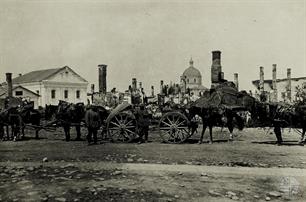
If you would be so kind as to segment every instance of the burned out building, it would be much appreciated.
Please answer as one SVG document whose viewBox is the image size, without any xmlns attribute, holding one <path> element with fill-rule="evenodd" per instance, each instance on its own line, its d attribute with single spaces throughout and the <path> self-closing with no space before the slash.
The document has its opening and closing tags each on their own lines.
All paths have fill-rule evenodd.
<svg viewBox="0 0 306 202">
<path fill-rule="evenodd" d="M 272 79 L 264 79 L 264 67 L 260 67 L 260 79 L 252 81 L 252 83 L 255 89 L 253 90 L 255 97 L 262 101 L 275 102 L 286 102 L 291 103 L 299 100 L 299 92 L 306 92 L 306 77 L 301 77 L 291 78 L 291 68 L 287 68 L 287 78 L 277 78 L 277 65 L 273 63 L 272 68 Z"/>
</svg>

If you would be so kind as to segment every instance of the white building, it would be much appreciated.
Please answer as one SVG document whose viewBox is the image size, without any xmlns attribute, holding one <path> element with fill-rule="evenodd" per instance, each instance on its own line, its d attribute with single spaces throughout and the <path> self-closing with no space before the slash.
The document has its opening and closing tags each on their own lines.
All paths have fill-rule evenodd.
<svg viewBox="0 0 306 202">
<path fill-rule="evenodd" d="M 46 104 L 57 105 L 60 99 L 72 103 L 77 103 L 81 102 L 86 103 L 87 101 L 87 90 L 88 82 L 69 67 L 65 66 L 66 67 L 51 69 L 33 71 L 15 78 L 12 80 L 13 84 L 13 87 L 17 86 L 21 86 L 39 95 L 38 102 L 38 106 L 45 107 Z"/>
</svg>

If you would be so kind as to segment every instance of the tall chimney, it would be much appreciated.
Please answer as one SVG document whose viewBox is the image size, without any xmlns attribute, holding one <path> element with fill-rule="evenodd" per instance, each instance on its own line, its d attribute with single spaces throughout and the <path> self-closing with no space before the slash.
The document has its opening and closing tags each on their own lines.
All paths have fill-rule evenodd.
<svg viewBox="0 0 306 202">
<path fill-rule="evenodd" d="M 6 73 L 6 80 L 8 87 L 8 97 L 12 97 L 12 73 Z"/>
<path fill-rule="evenodd" d="M 234 82 L 235 86 L 239 92 L 239 88 L 238 77 L 238 73 L 234 73 Z"/>
<path fill-rule="evenodd" d="M 260 94 L 263 95 L 264 91 L 264 67 L 261 66 L 260 69 L 260 75 L 259 88 Z"/>
<path fill-rule="evenodd" d="M 287 97 L 289 102 L 291 102 L 291 68 L 287 68 Z"/>
<path fill-rule="evenodd" d="M 154 97 L 154 86 L 151 86 L 151 96 Z"/>
<path fill-rule="evenodd" d="M 212 51 L 212 58 L 211 75 L 211 85 L 214 86 L 220 82 L 221 78 L 221 74 L 222 70 L 221 65 L 221 51 Z"/>
<path fill-rule="evenodd" d="M 139 82 L 139 88 L 141 91 L 142 87 L 142 82 Z"/>
<path fill-rule="evenodd" d="M 98 65 L 99 71 L 99 92 L 105 94 L 106 94 L 107 90 L 107 83 L 106 79 L 107 73 L 107 65 L 103 64 L 99 64 L 101 65 Z"/>
<path fill-rule="evenodd" d="M 164 83 L 162 79 L 160 82 L 160 94 L 163 94 L 163 91 Z"/>
<path fill-rule="evenodd" d="M 276 69 L 277 65 L 275 64 L 271 65 L 273 66 L 272 73 L 272 80 L 273 96 L 273 101 L 276 102 L 278 101 L 277 84 L 277 71 Z"/>
<path fill-rule="evenodd" d="M 136 78 L 132 78 L 132 90 L 135 91 L 137 90 L 137 79 Z"/>
<path fill-rule="evenodd" d="M 93 94 L 95 90 L 95 85 L 93 84 L 91 84 L 91 93 Z"/>
</svg>

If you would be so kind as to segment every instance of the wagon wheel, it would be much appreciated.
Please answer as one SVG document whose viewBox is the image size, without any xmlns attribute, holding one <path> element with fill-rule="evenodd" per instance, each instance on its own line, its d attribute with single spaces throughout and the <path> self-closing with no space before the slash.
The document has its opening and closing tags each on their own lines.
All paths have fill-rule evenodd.
<svg viewBox="0 0 306 202">
<path fill-rule="evenodd" d="M 136 122 L 135 118 L 132 114 L 125 112 L 120 112 L 110 119 L 107 123 L 107 129 L 108 137 L 110 137 L 112 141 L 117 142 L 129 142 L 136 138 Z"/>
<path fill-rule="evenodd" d="M 159 133 L 163 141 L 163 142 L 172 143 L 181 143 L 188 139 L 190 135 L 190 131 L 188 125 L 189 125 L 189 121 L 186 116 L 178 112 L 169 112 L 165 114 L 164 114 L 160 120 L 159 123 Z"/>
</svg>

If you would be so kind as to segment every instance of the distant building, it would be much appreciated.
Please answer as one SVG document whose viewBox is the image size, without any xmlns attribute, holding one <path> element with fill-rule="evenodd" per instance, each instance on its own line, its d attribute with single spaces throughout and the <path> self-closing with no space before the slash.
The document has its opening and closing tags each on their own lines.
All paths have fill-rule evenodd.
<svg viewBox="0 0 306 202">
<path fill-rule="evenodd" d="M 18 89 L 20 90 L 16 89 L 13 95 L 15 96 L 18 91 L 19 94 L 23 94 L 31 92 L 39 95 L 37 105 L 44 107 L 46 104 L 57 105 L 60 99 L 72 103 L 76 103 L 80 102 L 87 103 L 87 90 L 88 82 L 78 74 L 69 67 L 66 66 L 61 68 L 49 69 L 34 71 L 25 74 L 15 78 L 12 80 L 14 89 L 17 86 L 22 86 Z"/>
<path fill-rule="evenodd" d="M 199 95 L 207 90 L 207 88 L 202 85 L 202 77 L 201 73 L 198 69 L 193 66 L 194 63 L 191 57 L 189 64 L 189 67 L 184 71 L 181 77 L 181 91 L 183 94 L 189 92 L 194 94 L 195 95 Z"/>
</svg>

